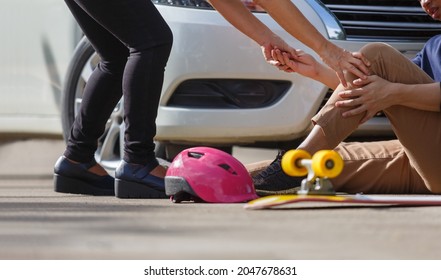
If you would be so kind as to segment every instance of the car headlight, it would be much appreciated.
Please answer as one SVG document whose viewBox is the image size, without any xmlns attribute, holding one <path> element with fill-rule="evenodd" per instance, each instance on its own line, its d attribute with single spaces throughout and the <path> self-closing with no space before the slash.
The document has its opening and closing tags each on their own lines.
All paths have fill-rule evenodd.
<svg viewBox="0 0 441 280">
<path fill-rule="evenodd" d="M 205 0 L 153 0 L 151 1 L 155 4 L 164 5 L 176 6 L 177 7 L 196 8 L 213 9 L 213 7 Z M 255 12 L 265 12 L 261 7 L 257 5 L 251 0 L 242 0 L 243 3 L 250 11 Z"/>
</svg>

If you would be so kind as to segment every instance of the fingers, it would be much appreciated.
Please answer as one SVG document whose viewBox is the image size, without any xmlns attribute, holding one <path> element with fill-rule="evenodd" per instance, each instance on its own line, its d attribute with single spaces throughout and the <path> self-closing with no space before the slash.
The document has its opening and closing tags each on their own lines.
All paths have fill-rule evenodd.
<svg viewBox="0 0 441 280">
<path fill-rule="evenodd" d="M 374 116 L 376 114 L 371 114 L 365 107 L 364 109 L 362 105 L 351 110 L 345 112 L 341 114 L 343 118 L 347 118 L 355 116 L 360 114 L 364 114 L 364 115 L 360 121 L 360 124 L 362 124 L 366 122 Z"/>
<path fill-rule="evenodd" d="M 352 108 L 352 109 L 344 113 L 343 114 L 344 117 L 347 117 L 355 115 L 367 110 L 366 106 L 364 105 L 363 96 L 362 98 L 363 90 L 361 89 L 356 89 L 354 90 L 350 90 L 342 91 L 338 93 L 339 97 L 343 99 L 336 102 L 335 105 L 338 108 Z"/>
<path fill-rule="evenodd" d="M 369 69 L 363 61 L 354 57 L 353 57 L 352 61 L 351 59 L 352 66 L 356 68 L 356 69 L 361 71 L 365 77 L 366 76 L 370 74 L 370 73 Z M 364 77 L 359 77 L 362 78 Z"/>
<path fill-rule="evenodd" d="M 289 66 L 289 65 L 284 64 L 277 60 L 270 60 L 268 63 L 273 66 L 274 66 L 280 70 L 284 71 L 289 73 L 294 72 Z"/>
<path fill-rule="evenodd" d="M 374 114 L 372 114 L 364 104 L 359 104 L 353 100 L 347 100 L 343 101 L 340 101 L 338 106 L 336 102 L 336 107 L 349 107 L 352 108 L 348 110 L 343 112 L 342 115 L 343 118 L 347 118 L 362 114 L 364 114 L 363 118 L 361 119 L 360 123 L 363 123 L 372 118 Z"/>
<path fill-rule="evenodd" d="M 295 72 L 287 65 L 281 65 L 277 67 L 279 68 L 277 69 L 290 73 Z"/>
<path fill-rule="evenodd" d="M 364 91 L 361 87 L 353 90 L 348 90 L 339 92 L 339 96 L 344 99 L 336 102 L 335 105 L 338 108 L 344 108 L 349 109 L 341 114 L 343 118 L 347 118 L 355 116 L 360 114 L 364 114 L 359 124 L 361 124 L 367 121 L 377 113 L 373 111 L 375 110 L 370 109 L 368 104 L 365 103 L 363 95 Z"/>
<path fill-rule="evenodd" d="M 361 53 L 359 52 L 353 52 L 352 55 L 356 58 L 361 59 L 361 60 L 365 66 L 370 67 L 371 65 L 370 61 Z M 368 75 L 371 73 L 365 73 Z"/>
<path fill-rule="evenodd" d="M 335 104 L 335 106 L 339 108 L 352 107 L 363 105 L 355 99 L 349 99 L 347 100 L 337 101 Z"/>
<path fill-rule="evenodd" d="M 281 70 L 285 71 L 289 68 L 282 66 L 287 63 L 280 63 L 283 61 L 280 61 L 278 57 L 274 52 L 275 49 L 277 49 L 277 47 L 275 47 L 270 44 L 266 44 L 261 46 L 262 52 L 265 59 L 269 64 L 275 66 Z"/>
<path fill-rule="evenodd" d="M 367 76 L 367 78 L 365 79 L 357 79 L 352 82 L 355 86 L 360 87 L 364 86 L 370 83 L 371 83 L 371 76 Z"/>
<path fill-rule="evenodd" d="M 269 63 L 270 64 L 276 67 L 281 70 L 285 70 L 286 68 L 286 66 L 284 62 L 280 59 L 281 55 L 280 54 L 280 58 L 278 54 L 277 55 L 274 49 L 272 49 L 270 53 L 270 58 L 272 58 L 268 61 Z"/>
<path fill-rule="evenodd" d="M 365 73 L 356 66 L 352 65 L 354 64 L 346 64 L 345 69 L 349 72 L 362 79 L 366 79 L 367 77 Z"/>
<path fill-rule="evenodd" d="M 365 92 L 364 88 L 356 88 L 356 89 L 340 91 L 338 94 L 339 96 L 340 97 L 344 99 L 360 97 Z"/>
<path fill-rule="evenodd" d="M 286 64 L 283 57 L 282 52 L 278 49 L 276 48 L 271 51 L 272 58 L 276 61 L 277 61 L 281 64 Z"/>
<path fill-rule="evenodd" d="M 368 67 L 371 63 L 360 53 L 351 53 L 345 50 L 344 51 L 344 57 L 345 58 L 340 61 L 340 68 L 349 72 L 358 77 L 362 79 L 366 79 L 370 72 Z M 337 70 L 337 75 L 339 76 L 340 80 L 345 87 L 347 85 L 343 84 L 343 79 L 340 78 L 340 76 Z"/>
<path fill-rule="evenodd" d="M 273 49 L 271 45 L 267 44 L 263 45 L 261 47 L 263 55 L 266 61 L 271 64 L 271 58 L 272 60 L 271 53 L 272 49 Z"/>
<path fill-rule="evenodd" d="M 278 48 L 274 48 L 271 53 L 273 59 L 280 62 L 280 64 L 288 64 L 289 60 L 290 62 L 291 57 L 287 52 L 283 52 L 279 49 Z"/>
<path fill-rule="evenodd" d="M 283 52 L 279 49 L 275 48 L 271 50 L 271 56 L 273 60 L 273 65 L 277 67 L 280 70 L 290 73 L 295 72 L 290 66 L 292 64 L 290 58 L 290 54 Z"/>
</svg>

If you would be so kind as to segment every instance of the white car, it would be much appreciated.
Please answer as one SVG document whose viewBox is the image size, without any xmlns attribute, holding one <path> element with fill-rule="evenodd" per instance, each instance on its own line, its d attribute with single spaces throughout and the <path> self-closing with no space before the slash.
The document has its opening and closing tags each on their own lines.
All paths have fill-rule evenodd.
<svg viewBox="0 0 441 280">
<path fill-rule="evenodd" d="M 310 119 L 324 103 L 329 92 L 328 88 L 322 84 L 296 74 L 284 73 L 264 62 L 259 46 L 233 27 L 204 0 L 153 0 L 172 29 L 174 36 L 173 49 L 167 66 L 157 122 L 158 156 L 172 158 L 177 151 L 188 146 L 203 145 L 214 146 L 228 150 L 234 145 L 244 145 L 274 147 L 293 146 L 307 134 L 311 127 Z M 80 40 L 80 33 L 63 1 L 31 0 L 16 1 L 8 0 L 0 12 L 2 19 L 15 24 L 0 26 L 2 37 L 7 44 L 2 44 L 0 86 L 3 99 L 0 108 L 0 128 L 2 132 L 26 131 L 31 132 L 61 133 L 59 119 L 61 111 L 63 134 L 67 135 L 81 101 L 83 88 L 99 59 L 86 39 Z M 417 0 L 352 1 L 346 0 L 319 1 L 313 0 L 294 0 L 292 1 L 324 36 L 343 48 L 354 52 L 370 41 L 385 41 L 411 57 L 421 48 L 426 40 L 441 31 L 440 25 L 423 12 Z M 117 106 L 101 139 L 97 159 L 107 167 L 112 168 L 120 160 L 123 125 L 121 106 Z M 360 127 L 352 137 L 373 138 L 389 138 L 393 136 L 389 123 L 383 116 L 379 115 Z M 310 50 L 284 31 L 271 17 L 247 0 L 242 0 L 256 16 L 294 47 Z M 70 65 L 66 65 L 77 43 Z M 64 92 L 60 97 L 62 83 Z"/>
<path fill-rule="evenodd" d="M 259 46 L 235 29 L 204 0 L 155 0 L 154 2 L 173 30 L 174 40 L 172 52 L 167 66 L 157 122 L 158 155 L 170 159 L 183 148 L 196 145 L 214 146 L 228 150 L 234 145 L 268 146 L 275 147 L 293 146 L 308 133 L 311 127 L 310 119 L 321 107 L 330 93 L 329 89 L 322 84 L 299 75 L 284 73 L 269 65 L 263 59 Z M 352 51 L 356 51 L 370 41 L 386 41 L 410 58 L 414 56 L 427 39 L 441 31 L 440 25 L 423 12 L 417 1 L 359 1 L 337 0 L 331 1 L 297 0 L 293 2 L 324 36 L 343 48 Z M 65 85 L 62 114 L 64 131 L 68 131 L 81 101 L 82 90 L 98 59 L 85 38 L 77 47 Z M 121 106 L 117 106 L 109 121 L 107 130 L 100 141 L 100 148 L 97 154 L 97 159 L 107 167 L 113 167 L 120 159 L 124 126 Z M 351 137 L 357 137 L 377 139 L 395 137 L 386 118 L 380 114 L 359 128 Z M 268 15 L 249 1 L 242 1 L 254 12 L 257 17 L 294 47 L 310 50 L 288 34 Z"/>
</svg>

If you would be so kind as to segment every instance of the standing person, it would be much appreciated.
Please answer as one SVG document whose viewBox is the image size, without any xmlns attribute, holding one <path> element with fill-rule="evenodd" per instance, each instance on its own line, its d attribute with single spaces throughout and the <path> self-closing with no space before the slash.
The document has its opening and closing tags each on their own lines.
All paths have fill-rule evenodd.
<svg viewBox="0 0 441 280">
<path fill-rule="evenodd" d="M 290 59 L 290 55 L 277 49 L 273 51 L 274 59 L 281 61 L 294 71 L 322 82 L 335 90 L 328 102 L 313 119 L 314 126 L 311 132 L 298 148 L 305 150 L 312 154 L 323 149 L 334 149 L 343 157 L 345 164 L 342 174 L 332 180 L 335 190 L 346 192 L 409 194 L 441 193 L 441 92 L 440 88 L 441 74 L 440 52 L 441 48 L 441 35 L 437 35 L 429 40 L 415 58 L 411 61 L 390 46 L 382 43 L 372 43 L 362 48 L 360 52 L 372 63 L 369 70 L 373 74 L 362 80 L 349 73 L 346 80 L 351 82 L 349 88 L 344 88 L 334 76 L 329 74 L 333 71 L 317 62 L 311 56 L 299 51 L 296 61 Z M 362 123 L 373 117 L 378 111 L 383 111 L 390 121 L 398 140 L 372 142 L 350 143 L 340 143 Z M 284 174 L 280 166 L 280 155 L 273 162 L 254 176 L 254 184 L 260 195 L 282 192 L 292 192 L 294 187 L 299 186 L 302 178 L 290 177 Z M 420 0 L 422 8 L 435 20 L 441 20 L 441 0 Z"/>
<path fill-rule="evenodd" d="M 155 156 L 153 138 L 156 133 L 156 116 L 163 80 L 164 71 L 172 46 L 172 32 L 152 2 L 147 0 L 64 0 L 101 59 L 85 87 L 81 108 L 73 124 L 66 150 L 54 166 L 54 183 L 56 192 L 95 195 L 115 195 L 120 198 L 141 197 L 139 198 L 165 197 L 164 184 L 165 169 L 159 165 Z M 124 97 L 125 142 L 123 159 L 115 174 L 116 182 L 94 159 L 94 154 L 97 148 L 97 139 L 103 134 L 108 118 L 122 96 Z"/>
</svg>

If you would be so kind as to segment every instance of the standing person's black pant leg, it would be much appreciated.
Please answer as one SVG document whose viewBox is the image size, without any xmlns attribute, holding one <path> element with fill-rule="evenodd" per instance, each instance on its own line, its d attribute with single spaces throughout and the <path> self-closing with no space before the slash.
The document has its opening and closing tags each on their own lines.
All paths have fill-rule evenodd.
<svg viewBox="0 0 441 280">
<path fill-rule="evenodd" d="M 76 118 L 72 128 L 67 148 L 64 154 L 64 161 L 84 163 L 93 163 L 98 139 L 104 131 L 105 124 L 113 109 L 123 94 L 125 115 L 124 119 L 126 126 L 123 165 L 116 177 L 125 182 L 134 182 L 155 189 L 154 197 L 163 187 L 163 178 L 151 175 L 151 171 L 158 167 L 158 163 L 155 157 L 153 137 L 156 133 L 156 123 L 157 109 L 162 88 L 164 69 L 170 53 L 172 41 L 171 31 L 151 1 L 145 0 L 65 0 L 80 26 L 101 58 L 101 62 L 94 71 L 86 86 L 80 111 Z M 144 196 L 150 195 L 136 193 L 136 188 L 121 197 Z M 93 185 L 93 181 L 88 180 L 89 184 Z"/>
</svg>

